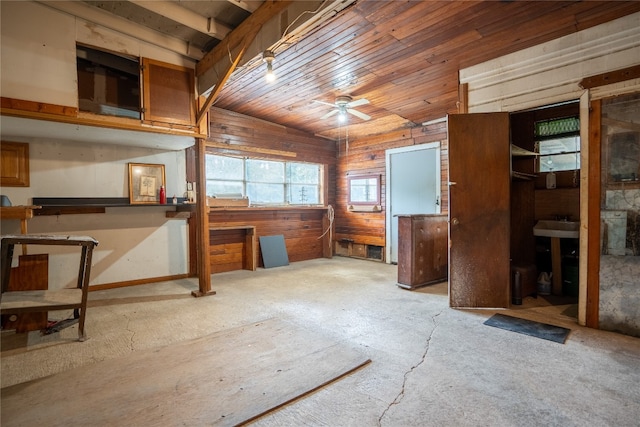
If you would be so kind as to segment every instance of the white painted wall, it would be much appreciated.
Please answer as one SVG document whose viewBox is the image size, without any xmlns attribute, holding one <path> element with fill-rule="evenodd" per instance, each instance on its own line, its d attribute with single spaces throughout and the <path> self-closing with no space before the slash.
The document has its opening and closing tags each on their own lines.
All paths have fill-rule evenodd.
<svg viewBox="0 0 640 427">
<path fill-rule="evenodd" d="M 81 43 L 104 49 L 137 57 L 145 57 L 195 69 L 195 62 L 176 53 L 72 16 L 42 4 L 30 1 L 1 1 L 0 6 L 1 23 L 0 52 L 0 70 L 1 80 L 0 91 L 3 97 L 68 106 L 77 107 L 78 101 L 76 75 L 76 43 Z"/>
<path fill-rule="evenodd" d="M 100 242 L 94 253 L 94 260 L 91 279 L 91 285 L 184 274 L 188 272 L 188 233 L 186 219 L 166 219 L 165 212 L 174 209 L 171 205 L 164 207 L 143 206 L 110 208 L 103 214 L 81 214 L 54 216 L 37 216 L 28 221 L 28 232 L 39 234 L 71 234 L 92 236 Z M 32 205 L 32 197 L 128 197 L 128 162 L 164 164 L 168 199 L 175 195 L 183 197 L 185 189 L 185 151 L 168 151 L 90 143 L 64 143 L 57 141 L 38 141 L 29 143 L 30 155 L 30 187 L 2 187 L 0 191 L 9 197 L 13 205 Z M 50 261 L 50 280 L 52 288 L 66 286 L 74 282 L 77 272 L 77 264 L 68 265 L 65 257 L 51 256 Z M 20 234 L 20 225 L 18 220 L 4 220 L 0 226 L 2 234 Z M 40 247 L 28 253 L 51 253 L 51 248 Z M 57 250 L 52 253 L 68 253 L 68 250 Z M 75 256 L 72 262 L 77 263 Z"/>
<path fill-rule="evenodd" d="M 176 53 L 96 25 L 39 3 L 28 1 L 1 1 L 0 6 L 0 92 L 3 97 L 74 107 L 78 104 L 76 73 L 76 43 L 82 43 L 116 52 L 154 59 L 193 68 L 194 62 Z M 186 178 L 185 153 L 181 150 L 175 151 L 96 143 L 102 133 L 119 133 L 115 130 L 95 127 L 95 138 L 89 136 L 83 141 L 71 141 L 59 136 L 24 138 L 19 140 L 30 144 L 30 188 L 3 187 L 0 192 L 8 196 L 14 205 L 31 205 L 33 197 L 128 197 L 128 162 L 165 164 L 167 197 L 184 195 Z M 184 274 L 188 272 L 188 249 L 186 220 L 166 219 L 165 212 L 172 207 L 128 207 L 124 208 L 107 208 L 106 214 L 89 214 L 36 217 L 28 222 L 28 232 L 33 233 L 90 235 L 100 243 L 95 251 L 91 280 L 91 285 Z M 78 253 L 69 254 L 69 250 L 49 247 L 34 247 L 29 253 L 48 252 L 53 254 L 50 258 L 50 288 L 58 288 L 76 283 Z M 18 220 L 4 220 L 0 227 L 2 234 L 16 234 L 21 231 Z"/>
</svg>

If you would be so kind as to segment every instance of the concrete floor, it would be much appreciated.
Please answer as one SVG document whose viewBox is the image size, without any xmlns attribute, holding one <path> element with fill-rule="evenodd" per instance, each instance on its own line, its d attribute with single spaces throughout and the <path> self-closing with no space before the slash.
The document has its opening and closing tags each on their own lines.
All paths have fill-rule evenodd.
<svg viewBox="0 0 640 427">
<path fill-rule="evenodd" d="M 410 292 L 396 287 L 397 266 L 346 258 L 337 257 L 294 263 L 285 267 L 223 273 L 212 276 L 216 296 L 193 298 L 189 293 L 197 288 L 197 280 L 182 280 L 91 293 L 87 319 L 88 341 L 78 343 L 76 326 L 43 338 L 37 332 L 19 335 L 3 330 L 1 360 L 2 388 L 80 366 L 126 355 L 138 350 L 159 347 L 270 318 L 277 317 L 349 343 L 372 360 L 367 366 L 252 423 L 257 426 L 313 425 L 328 426 L 637 426 L 640 418 L 640 339 L 577 326 L 571 305 L 551 305 L 542 298 L 526 298 L 523 305 L 501 313 L 566 327 L 572 330 L 565 345 L 483 325 L 495 310 L 456 310 L 448 308 L 446 282 Z"/>
</svg>

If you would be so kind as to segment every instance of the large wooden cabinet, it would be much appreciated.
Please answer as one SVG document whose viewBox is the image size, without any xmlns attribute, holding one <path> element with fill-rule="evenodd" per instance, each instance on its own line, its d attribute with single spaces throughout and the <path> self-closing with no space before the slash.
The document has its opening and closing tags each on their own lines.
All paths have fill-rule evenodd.
<svg viewBox="0 0 640 427">
<path fill-rule="evenodd" d="M 448 238 L 447 215 L 437 214 L 428 215 L 398 215 L 398 286 L 408 289 L 412 289 L 421 286 L 446 280 L 448 268 Z"/>
</svg>

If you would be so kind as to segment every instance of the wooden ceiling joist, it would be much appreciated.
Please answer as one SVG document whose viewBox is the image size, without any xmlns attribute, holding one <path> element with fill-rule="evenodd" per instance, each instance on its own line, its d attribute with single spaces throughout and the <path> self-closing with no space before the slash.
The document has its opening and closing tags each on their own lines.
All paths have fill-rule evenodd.
<svg viewBox="0 0 640 427">
<path fill-rule="evenodd" d="M 236 58 L 225 70 L 222 76 L 217 83 L 213 91 L 209 95 L 198 112 L 196 119 L 196 127 L 199 127 L 204 117 L 206 117 L 208 112 L 224 86 L 226 82 L 233 72 L 244 55 L 247 48 L 251 43 L 257 34 L 261 26 L 252 28 L 251 31 L 246 33 L 245 36 L 242 47 Z"/>
<path fill-rule="evenodd" d="M 131 2 L 141 7 L 170 19 L 202 33 L 207 34 L 220 40 L 224 39 L 233 29 L 216 21 L 210 17 L 208 18 L 170 1 L 146 1 L 130 0 Z"/>
<path fill-rule="evenodd" d="M 272 18 L 288 7 L 293 2 L 290 0 L 270 0 L 264 2 L 256 11 L 231 32 L 212 50 L 203 57 L 196 65 L 196 76 L 200 76 L 212 68 L 221 60 L 228 55 L 229 51 L 234 49 L 242 43 L 247 34 L 262 26 Z"/>
</svg>

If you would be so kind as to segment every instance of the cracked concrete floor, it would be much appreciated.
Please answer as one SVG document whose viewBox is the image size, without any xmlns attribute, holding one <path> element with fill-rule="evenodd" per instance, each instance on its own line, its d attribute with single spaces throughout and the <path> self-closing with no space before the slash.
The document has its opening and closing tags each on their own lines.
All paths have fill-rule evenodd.
<svg viewBox="0 0 640 427">
<path fill-rule="evenodd" d="M 16 335 L 6 330 L 2 334 L 1 372 L 3 387 L 149 348 L 163 346 L 277 316 L 354 346 L 373 361 L 367 366 L 253 422 L 257 426 L 317 425 L 322 426 L 584 426 L 635 426 L 640 416 L 640 339 L 581 327 L 567 315 L 569 306 L 550 306 L 541 299 L 526 298 L 523 305 L 503 313 L 566 327 L 572 330 L 564 345 L 482 325 L 494 310 L 455 310 L 448 308 L 446 282 L 408 292 L 395 286 L 397 268 L 393 265 L 336 257 L 295 263 L 285 267 L 223 273 L 212 276 L 215 296 L 194 299 L 189 292 L 197 288 L 197 280 L 181 280 L 90 293 L 86 325 L 89 341 L 78 343 L 76 326 L 44 338 L 35 333 Z"/>
</svg>

